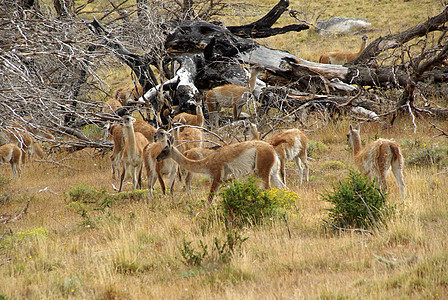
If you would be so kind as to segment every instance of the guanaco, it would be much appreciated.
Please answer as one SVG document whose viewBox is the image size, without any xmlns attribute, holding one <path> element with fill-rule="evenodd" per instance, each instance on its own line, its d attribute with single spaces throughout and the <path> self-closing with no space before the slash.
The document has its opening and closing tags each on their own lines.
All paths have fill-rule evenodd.
<svg viewBox="0 0 448 300">
<path fill-rule="evenodd" d="M 121 125 L 117 124 L 113 124 L 109 126 L 109 133 L 112 137 L 114 144 L 112 153 L 110 157 L 112 169 L 112 178 L 115 179 L 118 175 L 119 169 L 119 165 L 122 159 L 126 136 Z M 142 120 L 136 120 L 133 124 L 134 132 L 142 134 L 145 136 L 148 142 L 153 142 L 155 133 L 157 130 L 151 125 Z"/>
<path fill-rule="evenodd" d="M 286 188 L 279 176 L 279 161 L 274 148 L 269 144 L 262 141 L 249 141 L 227 145 L 218 149 L 203 159 L 195 160 L 187 159 L 177 148 L 173 146 L 174 143 L 168 132 L 161 132 L 161 137 L 157 139 L 161 141 L 163 148 L 162 152 L 158 155 L 157 160 L 172 158 L 183 168 L 194 173 L 202 173 L 211 177 L 212 181 L 208 198 L 211 202 L 214 196 L 222 182 L 230 177 L 243 176 L 254 173 L 263 180 L 265 189 L 270 189 L 271 181 L 278 188 Z"/>
<path fill-rule="evenodd" d="M 121 160 L 123 152 L 123 150 L 125 142 L 125 137 L 123 132 L 123 128 L 121 125 L 117 124 L 112 124 L 109 128 L 109 132 L 112 137 L 114 144 L 114 145 L 111 156 L 110 156 L 112 171 L 112 178 L 114 179 L 118 178 L 119 172 L 119 167 Z"/>
<path fill-rule="evenodd" d="M 280 132 L 271 137 L 271 138 L 268 142 L 274 147 L 279 157 L 281 163 L 280 168 L 281 177 L 284 183 L 286 183 L 285 163 L 289 161 L 294 161 L 299 169 L 299 180 L 301 185 L 303 182 L 303 174 L 305 169 L 306 182 L 309 182 L 309 167 L 307 157 L 307 151 L 308 139 L 303 131 L 296 129 L 289 129 Z M 253 140 L 258 140 L 260 139 L 256 124 L 250 123 L 244 128 L 244 135 Z M 305 167 L 303 169 L 302 162 Z"/>
<path fill-rule="evenodd" d="M 190 149 L 195 148 L 201 148 L 203 145 L 204 135 L 203 131 L 197 128 L 187 127 L 181 132 L 179 132 L 179 128 L 174 129 L 174 136 L 176 143 L 175 147 L 176 146 L 180 152 L 184 152 Z"/>
<path fill-rule="evenodd" d="M 216 87 L 206 92 L 204 96 L 204 102 L 206 103 L 209 113 L 211 125 L 217 128 L 219 121 L 219 113 L 222 107 L 233 108 L 233 119 L 234 121 L 238 120 L 242 110 L 242 108 L 246 103 L 247 96 L 254 91 L 257 77 L 264 70 L 260 65 L 256 65 L 251 68 L 251 73 L 248 86 L 241 86 L 233 84 L 228 84 Z"/>
<path fill-rule="evenodd" d="M 184 156 L 190 159 L 194 160 L 198 160 L 203 158 L 209 155 L 215 151 L 216 150 L 204 148 L 192 148 L 188 150 L 184 152 L 183 151 Z M 194 173 L 188 171 L 186 172 L 185 181 L 185 185 L 188 192 L 191 193 L 191 183 Z"/>
<path fill-rule="evenodd" d="M 116 99 L 124 106 L 126 105 L 129 99 L 135 99 L 141 97 L 143 94 L 143 90 L 141 86 L 137 84 L 137 86 L 125 88 L 118 88 L 115 94 L 115 99 Z"/>
<path fill-rule="evenodd" d="M 121 192 L 124 180 L 127 173 L 130 173 L 133 181 L 133 190 L 137 189 L 137 184 L 141 189 L 141 175 L 143 160 L 143 151 L 144 147 L 148 144 L 148 141 L 144 135 L 138 132 L 134 132 L 133 124 L 136 120 L 132 117 L 128 115 L 122 116 L 122 125 L 126 136 L 126 140 L 124 145 L 122 157 L 122 169 L 120 185 L 119 192 Z"/>
<path fill-rule="evenodd" d="M 138 119 L 140 120 L 136 120 L 133 125 L 135 133 L 136 132 L 138 132 L 142 134 L 146 137 L 149 142 L 154 142 L 154 136 L 157 130 L 155 127 L 142 120 Z"/>
<path fill-rule="evenodd" d="M 18 180 L 20 180 L 21 174 L 22 154 L 23 156 L 22 151 L 17 145 L 13 143 L 11 143 L 0 146 L 0 164 L 10 163 L 12 170 L 13 178 L 13 180 L 17 174 Z"/>
<path fill-rule="evenodd" d="M 26 158 L 26 154 L 33 155 L 35 154 L 42 158 L 46 155 L 39 143 L 30 135 L 22 129 L 15 128 L 10 130 L 5 130 L 0 133 L 0 145 L 8 143 L 13 143 L 19 146 L 20 149 L 25 153 L 21 156 L 22 164 L 25 164 Z"/>
<path fill-rule="evenodd" d="M 114 114 L 116 110 L 122 107 L 122 104 L 116 99 L 112 98 L 110 99 L 104 103 L 102 110 L 103 113 Z"/>
<path fill-rule="evenodd" d="M 322 54 L 319 59 L 319 63 L 330 64 L 343 65 L 354 60 L 360 56 L 364 50 L 367 44 L 368 37 L 364 35 L 361 39 L 361 46 L 359 51 L 357 52 L 349 51 L 345 50 L 341 51 L 330 52 L 326 54 Z"/>
<path fill-rule="evenodd" d="M 173 123 L 179 123 L 185 125 L 190 125 L 194 126 L 203 127 L 204 125 L 204 117 L 201 104 L 197 104 L 196 107 L 196 115 L 191 114 L 184 112 L 177 115 L 173 118 Z"/>
<path fill-rule="evenodd" d="M 162 146 L 160 142 L 154 142 L 146 145 L 143 151 L 143 159 L 145 168 L 147 173 L 148 183 L 149 198 L 153 198 L 153 193 L 154 185 L 157 178 L 158 180 L 163 194 L 166 195 L 165 189 L 165 185 L 163 179 L 164 174 L 169 176 L 170 195 L 172 196 L 174 192 L 174 185 L 178 167 L 177 163 L 173 159 L 168 159 L 161 161 L 157 161 L 157 156 L 162 152 Z"/>
<path fill-rule="evenodd" d="M 347 141 L 352 148 L 355 163 L 360 171 L 370 176 L 370 178 L 379 180 L 380 186 L 383 190 L 387 190 L 386 177 L 391 168 L 399 188 L 401 196 L 405 199 L 405 186 L 402 172 L 404 161 L 399 145 L 394 141 L 386 139 L 378 139 L 361 149 L 360 127 L 359 124 L 354 128 L 350 125 L 348 134 L 347 135 Z"/>
</svg>

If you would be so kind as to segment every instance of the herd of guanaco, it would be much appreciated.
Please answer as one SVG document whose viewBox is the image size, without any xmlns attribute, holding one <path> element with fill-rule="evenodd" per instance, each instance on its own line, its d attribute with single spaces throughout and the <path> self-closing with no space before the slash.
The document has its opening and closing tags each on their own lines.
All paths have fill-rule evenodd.
<svg viewBox="0 0 448 300">
<path fill-rule="evenodd" d="M 239 177 L 254 174 L 261 179 L 266 189 L 274 186 L 280 189 L 286 188 L 286 177 L 285 166 L 287 162 L 294 161 L 299 169 L 299 180 L 302 185 L 304 176 L 309 182 L 309 166 L 307 156 L 308 139 L 305 133 L 298 129 L 288 129 L 275 134 L 267 141 L 261 141 L 256 124 L 248 123 L 243 131 L 246 141 L 225 145 L 216 149 L 203 148 L 205 119 L 202 105 L 198 102 L 195 114 L 183 112 L 173 117 L 171 121 L 174 127 L 171 133 L 162 129 L 158 129 L 142 120 L 137 120 L 130 115 L 123 115 L 120 123 L 108 126 L 108 132 L 112 138 L 114 145 L 111 157 L 112 179 L 121 179 L 118 191 L 122 191 L 124 181 L 127 175 L 131 176 L 133 189 L 142 188 L 142 171 L 146 171 L 149 193 L 149 197 L 153 197 L 154 185 L 158 179 L 163 194 L 165 194 L 164 176 L 169 176 L 170 195 L 173 195 L 176 176 L 184 177 L 187 190 L 191 192 L 191 179 L 194 173 L 200 173 L 209 176 L 211 180 L 209 198 L 210 202 L 223 182 Z M 359 125 L 348 128 L 347 141 L 353 149 L 354 161 L 358 168 L 373 179 L 378 179 L 382 189 L 386 189 L 386 176 L 391 168 L 402 197 L 405 198 L 405 185 L 403 179 L 403 158 L 399 145 L 391 140 L 379 139 L 362 148 Z M 219 112 L 222 107 L 232 108 L 234 120 L 238 120 L 243 106 L 247 103 L 248 95 L 253 92 L 257 76 L 264 71 L 259 65 L 252 67 L 248 86 L 241 86 L 230 84 L 216 87 L 204 93 L 204 102 L 208 109 L 211 128 L 219 127 Z M 20 177 L 26 153 L 44 156 L 42 148 L 25 130 L 0 132 L 0 163 L 10 163 L 14 177 Z M 103 104 L 103 113 L 112 113 L 126 104 L 128 98 L 142 95 L 141 88 L 119 89 L 114 97 Z M 361 54 L 366 45 L 367 37 L 363 36 L 360 52 L 331 52 L 320 57 L 320 63 L 343 64 L 352 60 Z"/>
<path fill-rule="evenodd" d="M 204 133 L 198 127 L 187 127 L 181 132 L 178 127 L 173 129 L 171 133 L 163 129 L 156 129 L 150 125 L 146 124 L 153 134 L 150 141 L 133 125 L 139 121 L 126 114 L 122 119 L 122 135 L 126 136 L 126 141 L 115 144 L 111 160 L 116 159 L 114 153 L 122 151 L 121 160 L 122 169 L 120 187 L 120 192 L 127 172 L 131 176 L 134 189 L 141 187 L 142 169 L 146 170 L 149 192 L 149 196 L 153 197 L 154 183 L 158 180 L 162 189 L 162 193 L 165 194 L 164 176 L 168 176 L 171 196 L 174 192 L 174 183 L 176 179 L 176 174 L 182 170 L 186 171 L 185 183 L 187 190 L 191 191 L 191 174 L 198 173 L 206 175 L 211 179 L 209 198 L 210 202 L 222 183 L 235 178 L 254 174 L 262 180 L 264 186 L 267 190 L 272 186 L 281 189 L 286 188 L 286 179 L 285 164 L 289 161 L 294 161 L 299 169 L 299 180 L 301 184 L 305 173 L 306 182 L 309 182 L 309 167 L 307 157 L 307 148 L 308 140 L 306 135 L 303 131 L 296 129 L 290 129 L 284 130 L 274 135 L 267 141 L 261 141 L 256 124 L 248 123 L 243 131 L 248 140 L 230 144 L 214 149 L 203 148 Z M 387 189 L 385 178 L 391 168 L 396 180 L 402 197 L 405 197 L 405 185 L 403 179 L 403 158 L 399 145 L 391 140 L 379 139 L 362 148 L 359 124 L 355 127 L 350 126 L 347 141 L 352 147 L 354 160 L 359 169 L 373 179 L 378 179 L 382 189 Z M 196 134 L 184 135 L 187 129 L 194 129 Z M 183 115 L 192 121 L 196 120 L 193 115 L 189 116 Z M 189 123 L 185 121 L 184 125 L 197 126 Z M 112 132 L 115 141 L 116 133 Z"/>
<path fill-rule="evenodd" d="M 248 123 L 243 131 L 246 141 L 225 145 L 216 149 L 203 148 L 204 133 L 202 129 L 205 123 L 202 105 L 199 102 L 196 106 L 196 114 L 182 112 L 172 118 L 173 128 L 170 132 L 156 128 L 145 122 L 126 115 L 122 117 L 121 125 L 116 124 L 108 127 L 115 143 L 111 158 L 113 178 L 117 176 L 118 164 L 122 166 L 119 191 L 121 191 L 126 174 L 130 174 L 134 189 L 141 187 L 142 169 L 146 170 L 149 194 L 152 198 L 155 182 L 159 181 L 163 194 L 166 193 L 163 177 L 168 175 L 171 196 L 173 194 L 176 177 L 184 178 L 187 191 L 191 192 L 191 179 L 194 173 L 200 173 L 209 176 L 211 180 L 209 198 L 210 202 L 222 183 L 237 177 L 253 174 L 259 177 L 267 189 L 273 186 L 281 189 L 286 188 L 286 175 L 285 166 L 287 162 L 294 161 L 299 169 L 299 182 L 303 184 L 303 177 L 309 182 L 309 166 L 307 156 L 308 139 L 304 132 L 298 129 L 288 129 L 275 134 L 267 141 L 261 141 L 256 124 Z M 402 198 L 406 194 L 402 171 L 403 167 L 403 157 L 397 143 L 391 140 L 379 139 L 361 149 L 359 124 L 356 128 L 350 127 L 347 139 L 353 150 L 354 160 L 359 169 L 373 179 L 377 178 L 382 188 L 387 188 L 385 179 L 390 168 L 395 176 Z M 204 96 L 204 101 L 209 108 L 211 96 L 207 91 Z M 217 127 L 216 119 L 210 118 L 211 127 Z M 233 101 L 239 100 L 242 94 L 235 92 Z M 260 72 L 258 68 L 252 75 L 250 81 Z M 213 101 L 221 101 L 215 92 Z M 226 85 L 231 90 L 234 85 Z M 221 105 L 221 107 L 232 107 L 229 105 Z M 226 93 L 220 92 L 229 96 L 230 92 Z M 251 91 L 250 87 L 245 91 Z M 236 118 L 238 114 L 234 112 Z"/>
</svg>

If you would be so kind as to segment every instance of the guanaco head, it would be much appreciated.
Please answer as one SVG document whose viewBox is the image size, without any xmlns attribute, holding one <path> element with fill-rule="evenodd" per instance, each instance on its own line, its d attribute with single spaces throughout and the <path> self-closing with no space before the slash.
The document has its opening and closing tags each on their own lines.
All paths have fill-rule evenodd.
<svg viewBox="0 0 448 300">
<path fill-rule="evenodd" d="M 358 123 L 354 129 L 351 124 L 349 127 L 349 132 L 347 134 L 347 142 L 351 147 L 353 144 L 353 139 L 355 135 L 359 136 L 360 129 L 360 125 Z"/>
<path fill-rule="evenodd" d="M 122 118 L 122 123 L 124 127 L 129 127 L 133 126 L 133 124 L 136 120 L 136 119 L 128 115 L 124 115 Z"/>
<path fill-rule="evenodd" d="M 156 142 L 160 142 L 162 147 L 162 151 L 161 152 L 157 157 L 157 161 L 161 161 L 169 157 L 172 148 L 174 143 L 174 138 L 171 134 L 166 131 L 162 129 L 160 129 L 155 133 L 154 140 Z"/>
<path fill-rule="evenodd" d="M 258 136 L 258 132 L 257 125 L 256 125 L 253 123 L 247 123 L 245 127 L 244 125 L 243 136 L 244 134 L 244 140 L 252 140 L 255 138 L 259 138 Z"/>
</svg>

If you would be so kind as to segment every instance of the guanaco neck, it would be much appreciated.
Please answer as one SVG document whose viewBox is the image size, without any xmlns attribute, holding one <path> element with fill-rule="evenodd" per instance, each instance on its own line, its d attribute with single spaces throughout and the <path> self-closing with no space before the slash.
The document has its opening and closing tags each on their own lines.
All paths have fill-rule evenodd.
<svg viewBox="0 0 448 300">
<path fill-rule="evenodd" d="M 132 123 L 125 125 L 127 135 L 128 143 L 128 151 L 129 155 L 133 157 L 136 155 L 136 151 L 135 136 L 134 129 Z"/>
<path fill-rule="evenodd" d="M 205 158 L 198 160 L 192 160 L 184 156 L 176 147 L 172 147 L 170 151 L 171 153 L 171 158 L 177 162 L 180 166 L 188 171 L 194 172 L 197 173 L 203 173 L 208 174 L 210 173 L 207 167 L 207 158 Z"/>
<path fill-rule="evenodd" d="M 367 43 L 367 39 L 363 38 L 362 41 L 360 49 L 358 53 L 358 55 L 361 55 L 362 51 L 363 52 L 365 48 Z"/>
<path fill-rule="evenodd" d="M 351 136 L 351 140 L 353 151 L 354 156 L 356 156 L 361 150 L 361 139 L 359 133 L 354 133 L 352 132 Z"/>
<path fill-rule="evenodd" d="M 199 104 L 196 109 L 197 119 L 200 122 L 198 122 L 200 127 L 203 127 L 204 125 L 204 117 L 203 113 L 202 108 Z"/>
<path fill-rule="evenodd" d="M 249 135 L 249 139 L 252 140 L 260 140 L 259 132 L 258 131 L 255 125 L 251 125 L 250 128 Z"/>
<path fill-rule="evenodd" d="M 252 92 L 254 91 L 257 77 L 261 72 L 261 70 L 257 69 L 252 69 L 249 82 L 249 91 Z"/>
</svg>

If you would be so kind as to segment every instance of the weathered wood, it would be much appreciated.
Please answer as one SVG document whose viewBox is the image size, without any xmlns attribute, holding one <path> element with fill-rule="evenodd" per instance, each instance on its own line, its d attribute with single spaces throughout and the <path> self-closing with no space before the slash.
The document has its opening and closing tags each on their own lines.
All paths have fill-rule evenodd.
<svg viewBox="0 0 448 300">
<path fill-rule="evenodd" d="M 269 73 L 265 80 L 270 83 L 284 83 L 291 87 L 317 94 L 338 91 L 342 93 L 350 93 L 356 88 L 352 86 L 393 87 L 407 87 L 411 79 L 418 80 L 425 78 L 425 73 L 435 66 L 428 61 L 419 76 L 410 77 L 408 72 L 401 66 L 370 66 L 365 63 L 385 50 L 393 48 L 432 31 L 441 30 L 447 21 L 447 9 L 437 16 L 430 19 L 426 22 L 398 34 L 380 38 L 371 43 L 357 60 L 343 66 L 322 64 L 304 60 L 286 51 L 269 48 L 244 37 L 255 37 L 267 29 L 272 30 L 272 26 L 289 5 L 288 1 L 280 0 L 276 6 L 261 19 L 248 25 L 228 27 L 197 20 L 178 21 L 165 39 L 164 46 L 170 59 L 165 59 L 165 64 L 176 62 L 179 66 L 172 75 L 176 79 L 177 85 L 173 96 L 174 102 L 181 104 L 186 102 L 199 100 L 200 90 L 205 90 L 221 84 L 230 83 L 245 85 L 248 77 L 240 64 L 258 64 L 264 67 Z M 107 43 L 120 57 L 134 66 L 149 63 L 147 56 L 140 56 L 129 53 L 108 37 Z M 263 93 L 263 105 L 271 102 L 273 93 Z M 154 84 L 145 95 L 146 100 L 153 98 L 156 89 Z M 438 64 L 447 56 L 439 56 Z M 103 35 L 107 36 L 108 32 L 103 29 Z"/>
<path fill-rule="evenodd" d="M 280 17 L 287 9 L 289 5 L 289 0 L 280 0 L 265 16 L 258 20 L 252 23 L 246 25 L 238 26 L 227 26 L 228 30 L 235 35 L 246 38 L 263 38 L 275 35 L 281 34 L 292 31 L 300 31 L 304 30 L 309 29 L 309 26 L 305 24 L 294 24 L 288 25 L 284 27 L 278 28 L 272 28 L 272 27 Z"/>
<path fill-rule="evenodd" d="M 87 25 L 91 31 L 100 36 L 104 37 L 103 43 L 106 47 L 110 49 L 118 58 L 122 60 L 133 70 L 136 75 L 139 82 L 142 87 L 144 92 L 157 85 L 158 82 L 155 76 L 150 67 L 152 65 L 156 65 L 154 59 L 149 55 L 137 55 L 129 51 L 115 38 L 113 34 L 108 31 L 98 20 L 94 19 L 95 20 L 87 24 Z"/>
<path fill-rule="evenodd" d="M 421 37 L 431 32 L 439 30 L 443 30 L 444 24 L 448 22 L 448 6 L 446 6 L 444 10 L 438 15 L 429 19 L 425 22 L 402 32 L 395 34 L 377 38 L 377 39 L 370 43 L 359 57 L 350 63 L 354 65 L 366 63 L 373 57 L 375 57 L 380 53 L 390 49 L 399 47 L 405 43 L 417 37 Z"/>
</svg>

